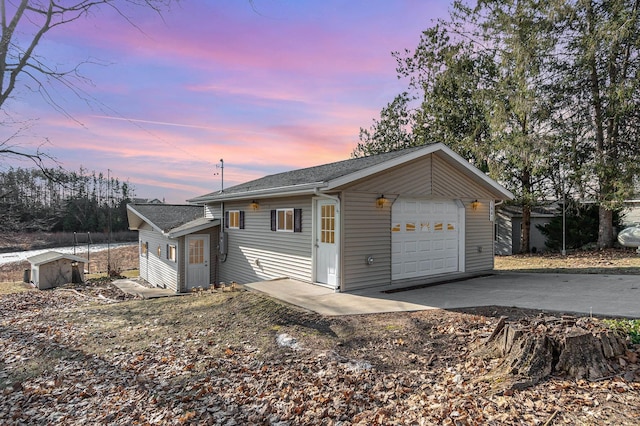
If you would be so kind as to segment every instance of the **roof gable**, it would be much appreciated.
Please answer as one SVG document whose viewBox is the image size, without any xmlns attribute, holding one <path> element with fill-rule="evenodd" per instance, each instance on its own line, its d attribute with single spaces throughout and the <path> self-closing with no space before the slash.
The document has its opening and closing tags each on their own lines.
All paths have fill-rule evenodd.
<svg viewBox="0 0 640 426">
<path fill-rule="evenodd" d="M 156 230 L 160 232 L 166 233 L 173 229 L 181 226 L 196 219 L 204 217 L 204 211 L 202 206 L 191 205 L 153 204 L 128 204 L 127 209 L 130 229 L 135 230 L 139 229 L 143 222 L 146 222 Z"/>
<path fill-rule="evenodd" d="M 331 190 L 381 172 L 435 152 L 440 152 L 464 172 L 471 175 L 492 190 L 500 198 L 508 199 L 513 198 L 513 194 L 491 179 L 468 162 L 443 144 L 439 143 L 375 155 L 351 159 L 313 167 L 294 170 L 267 176 L 228 188 L 223 191 L 214 192 L 188 200 L 195 203 L 204 203 L 218 200 L 251 198 L 255 196 L 312 193 L 319 190 Z"/>
<path fill-rule="evenodd" d="M 55 251 L 48 251 L 43 253 L 26 258 L 34 266 L 36 266 L 56 261 L 62 259 L 67 259 L 75 262 L 84 263 L 88 263 L 88 260 L 85 258 L 77 256 L 70 254 L 66 254 Z"/>
</svg>

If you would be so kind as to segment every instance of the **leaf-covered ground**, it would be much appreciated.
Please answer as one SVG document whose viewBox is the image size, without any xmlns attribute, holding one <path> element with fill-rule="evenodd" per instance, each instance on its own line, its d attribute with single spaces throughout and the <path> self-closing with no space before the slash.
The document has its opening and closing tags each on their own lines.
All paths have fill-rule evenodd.
<svg viewBox="0 0 640 426">
<path fill-rule="evenodd" d="M 508 270 L 520 272 L 563 273 L 610 274 L 640 274 L 640 254 L 631 249 L 608 249 L 606 250 L 582 251 L 570 252 L 565 256 L 555 253 L 525 255 L 495 256 L 495 270 Z"/>
<path fill-rule="evenodd" d="M 495 363 L 473 356 L 473 348 L 491 333 L 502 314 L 514 318 L 537 316 L 539 312 L 489 307 L 468 312 L 436 311 L 340 317 L 327 317 L 305 312 L 250 292 L 209 293 L 154 300 L 124 300 L 115 288 L 105 285 L 85 288 L 0 294 L 0 424 L 128 425 L 141 424 L 305 425 L 310 424 L 342 425 L 435 424 L 465 425 L 486 424 L 629 424 L 640 424 L 640 394 L 636 348 L 620 359 L 610 378 L 589 382 L 556 377 L 524 390 L 512 390 L 487 378 Z"/>
</svg>

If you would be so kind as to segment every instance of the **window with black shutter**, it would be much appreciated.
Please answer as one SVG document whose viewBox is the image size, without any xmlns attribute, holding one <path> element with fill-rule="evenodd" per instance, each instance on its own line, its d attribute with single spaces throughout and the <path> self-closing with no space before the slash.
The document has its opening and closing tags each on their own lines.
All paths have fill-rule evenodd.
<svg viewBox="0 0 640 426">
<path fill-rule="evenodd" d="M 232 210 L 226 211 L 226 227 L 232 229 L 244 229 L 244 211 Z"/>
<path fill-rule="evenodd" d="M 302 209 L 294 209 L 294 232 L 302 232 Z"/>
<path fill-rule="evenodd" d="M 284 208 L 286 209 L 281 209 L 271 210 L 271 230 L 279 232 L 302 232 L 302 209 Z"/>
</svg>

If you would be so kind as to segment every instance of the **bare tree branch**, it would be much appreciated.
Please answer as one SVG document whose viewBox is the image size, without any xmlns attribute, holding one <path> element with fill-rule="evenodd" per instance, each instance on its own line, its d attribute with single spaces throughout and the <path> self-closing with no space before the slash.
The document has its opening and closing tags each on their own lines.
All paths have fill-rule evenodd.
<svg viewBox="0 0 640 426">
<path fill-rule="evenodd" d="M 0 0 L 0 26 L 2 33 L 0 39 L 0 111 L 6 112 L 6 102 L 12 95 L 19 83 L 38 93 L 54 110 L 82 125 L 79 121 L 69 114 L 50 90 L 54 82 L 60 84 L 88 104 L 95 100 L 82 89 L 80 83 L 86 84 L 91 82 L 80 73 L 80 66 L 88 64 L 100 64 L 94 60 L 83 61 L 67 69 L 61 69 L 57 66 L 48 63 L 47 59 L 37 55 L 38 47 L 49 31 L 76 21 L 98 11 L 103 7 L 111 8 L 127 22 L 138 30 L 143 32 L 127 14 L 123 8 L 127 5 L 147 8 L 155 12 L 162 18 L 162 11 L 177 0 L 77 0 L 73 2 L 62 0 Z M 34 153 L 9 144 L 25 128 L 21 128 L 0 144 L 0 157 L 18 157 L 33 161 L 36 165 L 44 171 L 44 160 L 54 160 L 41 149 L 48 141 L 39 146 Z"/>
</svg>

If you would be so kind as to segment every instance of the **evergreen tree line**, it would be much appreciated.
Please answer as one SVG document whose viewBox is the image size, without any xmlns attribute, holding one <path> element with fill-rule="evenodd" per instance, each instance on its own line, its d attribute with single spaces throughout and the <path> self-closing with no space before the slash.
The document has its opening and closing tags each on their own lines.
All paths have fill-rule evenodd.
<svg viewBox="0 0 640 426">
<path fill-rule="evenodd" d="M 82 168 L 78 171 L 66 171 L 62 169 L 37 169 L 11 168 L 7 171 L 0 173 L 0 232 L 106 232 L 110 229 L 114 232 L 128 230 L 126 206 L 134 195 L 131 185 L 116 178 Z"/>
<path fill-rule="evenodd" d="M 541 2 L 532 0 L 465 0 L 453 2 L 449 19 L 440 20 L 422 33 L 416 48 L 394 53 L 399 78 L 407 81 L 407 89 L 386 105 L 370 128 L 361 128 L 360 141 L 353 153 L 355 157 L 439 142 L 444 143 L 512 191 L 523 212 L 522 251 L 529 252 L 530 218 L 531 209 L 545 200 L 571 199 L 595 203 L 597 211 L 597 247 L 610 247 L 615 240 L 614 217 L 625 199 L 633 197 L 640 165 L 640 0 L 550 0 Z"/>
</svg>

